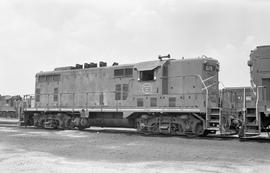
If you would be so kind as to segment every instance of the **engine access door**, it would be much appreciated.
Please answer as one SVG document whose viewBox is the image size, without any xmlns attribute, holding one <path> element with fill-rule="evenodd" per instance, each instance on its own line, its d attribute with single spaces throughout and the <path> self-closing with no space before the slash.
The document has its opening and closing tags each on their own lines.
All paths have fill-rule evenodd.
<svg viewBox="0 0 270 173">
<path fill-rule="evenodd" d="M 163 64 L 162 69 L 162 79 L 161 77 L 162 81 L 162 93 L 163 95 L 168 94 L 168 62 L 170 61 L 167 61 L 167 62 Z"/>
</svg>

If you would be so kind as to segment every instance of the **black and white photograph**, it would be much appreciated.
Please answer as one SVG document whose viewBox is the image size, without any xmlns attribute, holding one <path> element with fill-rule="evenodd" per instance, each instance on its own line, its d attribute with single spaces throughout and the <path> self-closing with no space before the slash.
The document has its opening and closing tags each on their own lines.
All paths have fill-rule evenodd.
<svg viewBox="0 0 270 173">
<path fill-rule="evenodd" d="M 266 0 L 0 0 L 0 162 L 0 173 L 186 173 L 239 173 L 270 172 L 270 1 Z"/>
</svg>

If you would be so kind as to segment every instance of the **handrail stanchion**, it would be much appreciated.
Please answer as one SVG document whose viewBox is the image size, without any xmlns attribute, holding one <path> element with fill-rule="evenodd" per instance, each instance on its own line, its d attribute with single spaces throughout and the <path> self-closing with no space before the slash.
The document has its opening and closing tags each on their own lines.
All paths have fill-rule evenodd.
<svg viewBox="0 0 270 173">
<path fill-rule="evenodd" d="M 61 106 L 62 108 L 61 104 L 62 106 L 61 102 L 62 94 L 61 92 L 59 95 L 59 103 L 58 108 L 61 112 Z"/>
<path fill-rule="evenodd" d="M 88 92 L 86 92 L 86 110 L 88 113 L 88 101 L 89 95 L 88 97 Z"/>
<path fill-rule="evenodd" d="M 205 87 L 201 90 L 204 90 L 205 88 L 206 92 L 206 121 L 205 125 L 206 127 L 204 128 L 207 128 L 208 118 L 208 88 L 204 82 L 204 81 L 200 75 L 197 75 L 200 79 L 202 83 L 204 86 Z"/>
<path fill-rule="evenodd" d="M 259 94 L 259 88 L 263 88 L 265 86 L 258 86 L 257 89 L 257 94 L 256 92 L 257 97 L 256 102 L 256 124 L 258 125 L 259 129 L 259 134 L 261 130 L 261 125 L 258 112 L 258 107 L 260 95 L 259 96 L 260 92 Z"/>
<path fill-rule="evenodd" d="M 243 95 L 243 117 L 244 125 L 246 122 L 246 90 L 245 89 L 247 88 L 244 88 Z M 238 118 L 239 118 L 239 117 L 238 116 Z"/>
</svg>

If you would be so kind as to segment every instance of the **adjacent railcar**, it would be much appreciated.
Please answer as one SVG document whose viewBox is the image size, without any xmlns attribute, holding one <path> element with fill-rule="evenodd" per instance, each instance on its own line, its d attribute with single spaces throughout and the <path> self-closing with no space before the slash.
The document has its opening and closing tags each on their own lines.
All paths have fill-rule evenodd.
<svg viewBox="0 0 270 173">
<path fill-rule="evenodd" d="M 255 96 L 251 87 L 227 87 L 222 89 L 220 94 L 221 104 L 221 127 L 222 125 L 221 133 L 226 134 L 226 132 L 232 133 L 231 132 L 233 131 L 237 133 L 238 133 L 244 122 L 244 117 L 249 117 L 250 114 L 255 112 L 254 111 L 256 102 L 256 96 Z"/>
<path fill-rule="evenodd" d="M 254 110 L 250 113 L 247 113 L 247 115 L 245 119 L 246 123 L 245 132 L 248 133 L 260 134 L 261 131 L 265 131 L 268 127 L 269 129 L 270 121 L 270 47 L 269 45 L 267 46 L 259 46 L 254 50 L 252 50 L 250 56 L 250 60 L 248 61 L 248 65 L 250 68 L 251 84 L 253 92 L 256 97 L 256 101 Z"/>
<path fill-rule="evenodd" d="M 20 117 L 18 116 L 20 111 L 21 105 L 20 106 L 22 98 L 19 96 L 1 96 L 0 94 L 0 117 L 11 118 L 16 118 Z"/>
<path fill-rule="evenodd" d="M 82 66 L 57 68 L 53 71 L 36 73 L 35 106 L 31 108 L 25 108 L 23 122 L 24 125 L 32 125 L 43 128 L 54 128 L 69 129 L 76 128 L 83 129 L 91 126 L 112 127 L 120 127 L 137 128 L 139 132 L 152 133 L 177 134 L 175 135 L 191 134 L 200 135 L 209 132 L 214 132 L 219 129 L 220 118 L 218 78 L 219 64 L 217 60 L 211 58 L 205 57 L 193 59 L 172 59 L 169 56 L 165 57 L 159 57 L 159 60 L 125 65 L 114 64 L 113 66 L 108 67 L 102 62 L 99 67 L 93 63 Z"/>
</svg>

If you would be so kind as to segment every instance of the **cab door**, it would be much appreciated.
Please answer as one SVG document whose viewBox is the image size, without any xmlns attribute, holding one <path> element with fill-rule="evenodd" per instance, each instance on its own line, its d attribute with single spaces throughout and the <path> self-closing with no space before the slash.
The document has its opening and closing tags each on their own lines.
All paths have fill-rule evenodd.
<svg viewBox="0 0 270 173">
<path fill-rule="evenodd" d="M 263 97 L 264 105 L 266 105 L 267 109 L 267 111 L 270 111 L 270 78 L 263 78 L 262 81 L 262 86 L 264 87 L 263 92 Z"/>
</svg>

